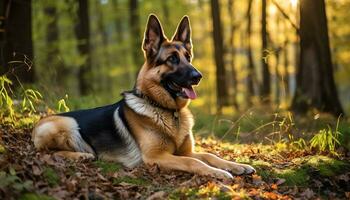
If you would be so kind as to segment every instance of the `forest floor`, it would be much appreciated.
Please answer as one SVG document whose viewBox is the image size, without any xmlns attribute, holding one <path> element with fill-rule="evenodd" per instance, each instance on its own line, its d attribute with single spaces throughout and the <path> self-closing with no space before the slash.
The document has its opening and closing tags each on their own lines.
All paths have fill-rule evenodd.
<svg viewBox="0 0 350 200">
<path fill-rule="evenodd" d="M 215 154 L 229 160 L 251 164 L 257 169 L 257 174 L 246 176 L 235 176 L 233 180 L 227 181 L 175 171 L 164 171 L 155 166 L 140 166 L 134 169 L 127 169 L 117 164 L 96 160 L 88 160 L 75 162 L 52 156 L 51 152 L 36 152 L 30 138 L 31 129 L 17 129 L 6 126 L 0 125 L 0 199 L 134 199 L 266 199 L 315 199 L 319 198 L 340 199 L 350 199 L 350 164 L 349 157 L 338 157 L 317 154 L 310 151 L 292 149 L 280 142 L 274 145 L 252 144 L 233 144 L 219 141 L 209 138 L 196 138 L 196 150 L 204 150 Z"/>
</svg>

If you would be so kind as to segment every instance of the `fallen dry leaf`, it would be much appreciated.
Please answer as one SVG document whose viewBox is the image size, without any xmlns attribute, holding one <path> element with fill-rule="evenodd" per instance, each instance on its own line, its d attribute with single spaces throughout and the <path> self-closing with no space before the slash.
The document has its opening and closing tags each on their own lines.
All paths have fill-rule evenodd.
<svg viewBox="0 0 350 200">
<path fill-rule="evenodd" d="M 31 193 L 43 194 L 60 199 L 146 199 L 165 199 L 175 192 L 180 199 L 187 199 L 187 194 L 192 194 L 194 199 L 211 198 L 216 200 L 215 194 L 228 195 L 233 199 L 241 199 L 241 194 L 253 199 L 292 199 L 299 198 L 303 199 L 314 198 L 319 198 L 315 188 L 321 188 L 328 191 L 326 198 L 340 199 L 349 198 L 349 191 L 338 189 L 340 191 L 335 193 L 334 188 L 343 188 L 348 185 L 350 180 L 348 172 L 338 176 L 327 178 L 322 178 L 318 174 L 310 175 L 310 188 L 293 187 L 285 184 L 286 180 L 272 176 L 262 177 L 258 175 L 262 169 L 251 176 L 235 176 L 233 180 L 218 180 L 208 176 L 202 176 L 184 172 L 160 169 L 157 165 L 148 166 L 141 165 L 133 169 L 123 168 L 116 172 L 103 174 L 93 161 L 85 161 L 73 162 L 60 157 L 52 156 L 52 152 L 37 152 L 32 143 L 30 137 L 31 130 L 17 130 L 10 127 L 3 128 L 0 124 L 1 141 L 7 151 L 0 154 L 0 172 L 11 173 L 18 177 L 19 182 L 31 181 L 29 188 L 23 191 Z M 204 139 L 195 141 L 202 149 L 220 156 L 225 156 L 229 159 L 235 159 L 239 157 L 244 157 L 251 160 L 257 159 L 271 164 L 281 169 L 298 164 L 290 162 L 295 158 L 300 158 L 311 154 L 301 151 L 287 152 L 281 156 L 267 156 L 264 151 L 253 145 L 247 145 L 240 149 L 235 150 L 222 148 L 219 143 Z M 0 199 L 18 199 L 24 193 L 9 186 L 0 186 Z M 147 180 L 146 183 L 140 182 L 131 183 L 125 182 L 118 183 L 114 181 L 126 176 L 135 179 Z M 268 166 L 264 171 L 274 170 Z M 194 192 L 201 191 L 200 195 Z M 187 192 L 191 189 L 192 193 Z M 48 168 L 52 170 L 43 170 Z"/>
<path fill-rule="evenodd" d="M 166 192 L 162 191 L 159 191 L 154 193 L 145 200 L 160 200 L 165 199 L 166 195 L 167 197 Z"/>
<path fill-rule="evenodd" d="M 314 191 L 309 188 L 308 188 L 303 192 L 302 191 L 301 196 L 306 197 L 308 199 L 309 199 L 315 195 L 315 193 L 313 192 Z"/>
<path fill-rule="evenodd" d="M 277 185 L 277 186 L 282 184 L 286 182 L 286 180 L 282 178 L 278 178 L 275 184 Z"/>
</svg>

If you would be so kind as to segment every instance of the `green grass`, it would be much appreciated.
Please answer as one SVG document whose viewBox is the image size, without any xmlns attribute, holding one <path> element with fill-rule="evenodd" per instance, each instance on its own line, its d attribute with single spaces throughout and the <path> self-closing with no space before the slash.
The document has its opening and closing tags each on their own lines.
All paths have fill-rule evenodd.
<svg viewBox="0 0 350 200">
<path fill-rule="evenodd" d="M 261 176 L 264 181 L 270 182 L 272 179 L 277 178 L 281 178 L 286 180 L 284 184 L 284 185 L 291 186 L 307 186 L 309 178 L 308 173 L 309 172 L 307 168 L 303 167 L 294 168 L 278 169 L 274 169 L 273 167 L 266 165 L 261 165 L 253 164 L 253 165 L 257 171 L 257 174 Z"/>
<path fill-rule="evenodd" d="M 119 164 L 114 162 L 110 162 L 99 160 L 98 160 L 94 162 L 94 165 L 100 168 L 101 168 L 101 172 L 105 175 L 111 173 L 113 173 L 118 171 L 123 167 Z"/>
<path fill-rule="evenodd" d="M 306 164 L 312 167 L 318 171 L 319 171 L 320 175 L 327 177 L 329 177 L 344 173 L 345 171 L 349 171 L 350 169 L 350 163 L 332 158 L 324 156 L 313 156 L 312 158 L 308 160 Z"/>
<path fill-rule="evenodd" d="M 127 183 L 129 184 L 141 186 L 145 186 L 150 184 L 150 182 L 148 180 L 140 178 L 135 178 L 127 176 L 122 176 L 124 177 L 114 178 L 113 180 L 113 184 Z"/>
<path fill-rule="evenodd" d="M 277 170 L 275 174 L 278 178 L 282 178 L 286 180 L 285 185 L 292 186 L 307 186 L 310 178 L 308 174 L 308 168 L 302 167 L 298 167 L 300 168 Z"/>
<path fill-rule="evenodd" d="M 46 181 L 48 182 L 50 186 L 55 186 L 59 184 L 60 180 L 59 176 L 53 168 L 49 167 L 45 167 L 43 173 L 43 175 Z"/>
<path fill-rule="evenodd" d="M 7 152 L 6 151 L 5 147 L 4 146 L 0 144 L 0 154 Z"/>
<path fill-rule="evenodd" d="M 310 180 L 314 178 L 327 177 L 333 177 L 344 173 L 345 172 L 350 170 L 350 162 L 346 161 L 338 160 L 337 159 L 321 155 L 315 155 L 305 158 L 298 158 L 293 160 L 294 165 L 281 169 L 274 168 L 270 163 L 260 160 L 253 160 L 249 162 L 249 163 L 256 168 L 258 175 L 260 175 L 264 181 L 268 181 L 274 178 L 282 178 L 287 181 L 283 185 L 290 186 L 307 186 Z M 310 177 L 311 175 L 317 176 L 319 177 Z"/>
<path fill-rule="evenodd" d="M 339 125 L 339 132 L 342 133 L 339 138 L 339 141 L 342 147 L 343 147 L 349 151 L 350 151 L 350 124 L 345 122 L 341 122 Z"/>
<path fill-rule="evenodd" d="M 168 199 L 174 200 L 187 199 L 191 200 L 204 199 L 211 199 L 224 200 L 228 200 L 232 199 L 231 194 L 228 192 L 221 191 L 220 188 L 216 187 L 202 187 L 200 188 L 186 188 L 178 189 L 174 191 L 169 195 Z M 242 198 L 240 199 L 244 199 L 246 198 Z"/>
<path fill-rule="evenodd" d="M 55 198 L 42 194 L 28 193 L 23 194 L 20 198 L 19 196 L 19 200 L 55 200 Z"/>
<path fill-rule="evenodd" d="M 252 165 L 257 171 L 258 175 L 260 175 L 261 176 L 263 180 L 268 180 L 273 175 L 272 168 L 271 164 L 265 161 L 259 160 L 254 160 L 248 164 Z"/>
</svg>

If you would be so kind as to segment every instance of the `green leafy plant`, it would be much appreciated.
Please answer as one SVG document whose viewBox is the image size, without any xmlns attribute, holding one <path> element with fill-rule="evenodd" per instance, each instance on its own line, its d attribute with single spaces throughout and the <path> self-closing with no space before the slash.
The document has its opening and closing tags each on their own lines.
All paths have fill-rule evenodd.
<svg viewBox="0 0 350 200">
<path fill-rule="evenodd" d="M 333 131 L 329 125 L 328 128 L 329 129 L 323 129 L 318 132 L 310 141 L 310 144 L 311 148 L 315 148 L 319 150 L 321 152 L 328 152 L 332 154 L 337 155 L 336 148 L 340 143 L 339 142 L 339 136 L 342 134 L 338 131 L 339 123 L 339 117 L 338 119 L 335 131 Z"/>
<path fill-rule="evenodd" d="M 59 184 L 60 180 L 60 178 L 56 171 L 52 168 L 51 167 L 48 167 L 44 168 L 43 176 L 44 176 L 46 180 L 49 184 L 51 186 L 55 186 Z"/>
<path fill-rule="evenodd" d="M 30 114 L 37 112 L 36 107 L 42 99 L 41 93 L 36 90 L 32 89 L 27 89 L 23 87 L 23 85 L 19 82 L 20 87 L 19 88 L 21 92 L 18 99 L 14 96 L 11 90 L 12 85 L 12 81 L 8 79 L 5 75 L 0 76 L 0 115 L 1 122 L 7 124 L 11 126 L 15 126 L 23 124 L 23 119 L 28 122 L 33 122 L 33 120 L 27 120 L 33 116 Z M 29 124 L 25 122 L 24 124 Z"/>
<path fill-rule="evenodd" d="M 26 111 L 30 113 L 35 112 L 36 112 L 36 110 L 34 104 L 36 102 L 43 98 L 42 97 L 41 93 L 35 90 L 31 89 L 25 89 L 23 93 L 22 108 L 22 112 L 26 112 Z"/>
<path fill-rule="evenodd" d="M 12 81 L 10 80 L 5 76 L 0 76 L 0 109 L 4 111 L 5 112 L 1 112 L 0 115 L 3 119 L 4 115 L 9 117 L 12 121 L 14 118 L 15 113 L 13 100 L 10 96 L 9 93 L 9 89 L 12 84 Z"/>
<path fill-rule="evenodd" d="M 299 149 L 308 149 L 308 147 L 307 143 L 303 138 L 299 138 L 298 140 L 292 142 L 292 146 L 293 144 L 295 148 L 296 147 Z"/>
<path fill-rule="evenodd" d="M 57 111 L 60 112 L 69 112 L 70 110 L 71 109 L 67 106 L 66 101 L 67 98 L 68 100 L 68 95 L 65 95 L 65 98 L 60 99 L 58 102 L 58 107 Z"/>
<path fill-rule="evenodd" d="M 0 171 L 0 189 L 8 189 L 18 191 L 20 192 L 25 191 L 32 189 L 33 185 L 32 181 L 29 180 L 23 181 L 17 176 L 15 170 L 12 168 L 11 167 L 9 173 L 3 172 L 5 171 Z"/>
</svg>

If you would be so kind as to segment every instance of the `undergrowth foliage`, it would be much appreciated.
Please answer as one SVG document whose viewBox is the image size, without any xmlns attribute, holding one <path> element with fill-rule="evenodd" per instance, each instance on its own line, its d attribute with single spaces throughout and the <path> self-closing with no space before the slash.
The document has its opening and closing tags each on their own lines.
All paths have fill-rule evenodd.
<svg viewBox="0 0 350 200">
<path fill-rule="evenodd" d="M 57 111 L 60 112 L 69 112 L 70 110 L 70 109 L 67 105 L 66 100 L 68 100 L 68 95 L 65 95 L 65 98 L 60 99 L 57 104 L 58 104 L 58 108 Z"/>
<path fill-rule="evenodd" d="M 36 113 L 36 109 L 34 105 L 36 101 L 37 102 L 42 99 L 42 95 L 37 91 L 32 89 L 25 89 L 22 96 L 23 96 L 23 98 L 21 106 L 22 112 Z"/>
<path fill-rule="evenodd" d="M 283 111 L 272 114 L 261 112 L 258 107 L 256 110 L 251 109 L 236 118 L 232 118 L 229 115 L 217 116 L 212 120 L 212 127 L 210 132 L 211 136 L 220 140 L 226 140 L 241 143 L 260 143 L 275 145 L 280 148 L 288 148 L 292 150 L 301 150 L 321 154 L 329 154 L 335 156 L 339 156 L 339 153 L 346 154 L 346 149 L 349 149 L 344 139 L 343 128 L 339 128 L 340 124 L 347 126 L 346 119 L 339 117 L 337 121 L 332 118 L 327 118 L 328 116 L 318 112 L 314 117 L 308 116 L 300 116 L 296 119 L 292 112 L 283 112 Z M 199 131 L 203 130 L 204 122 L 199 122 L 201 128 Z M 319 119 L 321 115 L 323 118 Z M 333 124 L 335 120 L 337 123 Z M 337 150 L 342 149 L 341 152 Z"/>
<path fill-rule="evenodd" d="M 14 95 L 11 89 L 13 82 L 4 75 L 0 77 L 0 110 L 1 122 L 12 126 L 16 126 L 18 121 L 25 116 L 29 116 L 37 112 L 36 107 L 42 100 L 42 96 L 40 92 L 36 90 L 28 88 L 28 89 L 24 88 L 21 83 L 19 89 L 20 89 L 19 96 Z"/>
<path fill-rule="evenodd" d="M 3 124 L 9 125 L 13 127 L 32 126 L 36 120 L 41 116 L 38 113 L 38 106 L 45 106 L 47 110 L 45 112 L 53 113 L 58 112 L 66 112 L 71 111 L 66 102 L 68 99 L 68 95 L 61 99 L 57 103 L 57 109 L 53 110 L 48 107 L 45 102 L 41 93 L 37 90 L 30 88 L 26 88 L 19 82 L 18 92 L 15 94 L 11 89 L 13 82 L 4 75 L 0 77 L 0 122 Z"/>
<path fill-rule="evenodd" d="M 9 94 L 8 89 L 9 87 L 12 83 L 13 82 L 6 77 L 7 76 L 0 76 L 0 107 L 2 111 L 1 113 L 0 111 L 0 115 L 2 119 L 6 116 L 8 116 L 12 119 L 14 118 L 14 114 L 13 101 Z"/>
<path fill-rule="evenodd" d="M 328 152 L 335 155 L 339 154 L 336 151 L 336 147 L 340 145 L 339 138 L 339 136 L 342 134 L 338 131 L 339 123 L 339 117 L 337 123 L 335 130 L 333 131 L 331 127 L 329 126 L 328 125 L 328 129 L 323 129 L 318 132 L 310 141 L 310 144 L 312 148 L 316 148 L 317 149 L 321 152 Z"/>
</svg>

